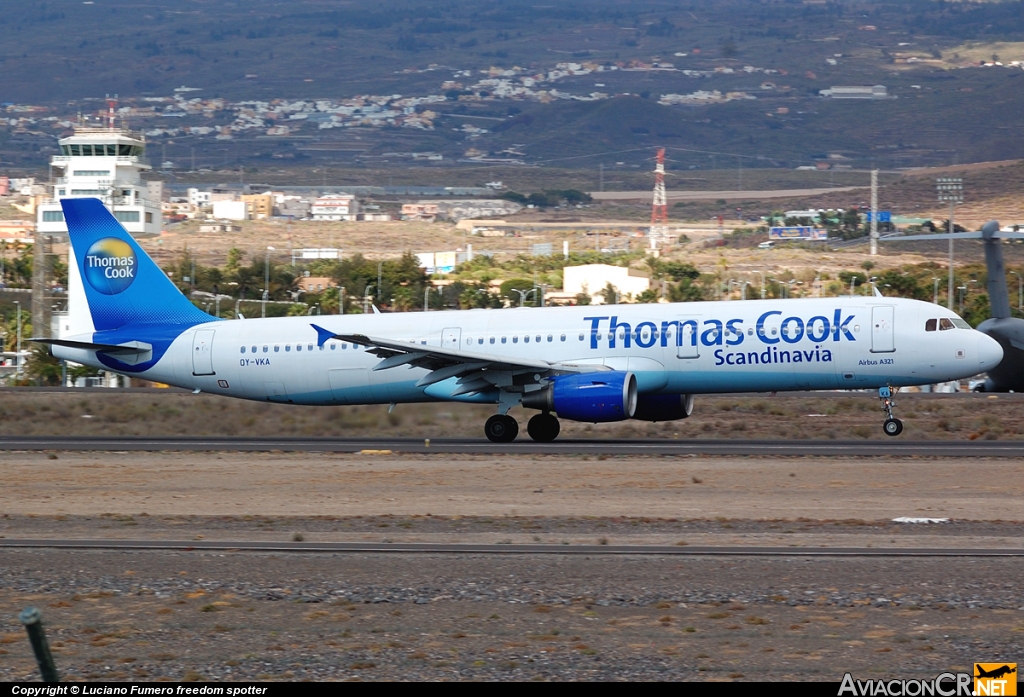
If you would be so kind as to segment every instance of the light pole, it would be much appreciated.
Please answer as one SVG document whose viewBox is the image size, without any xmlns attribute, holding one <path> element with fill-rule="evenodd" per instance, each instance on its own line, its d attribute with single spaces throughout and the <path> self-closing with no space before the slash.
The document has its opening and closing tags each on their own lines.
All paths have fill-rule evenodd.
<svg viewBox="0 0 1024 697">
<path fill-rule="evenodd" d="M 955 204 L 963 202 L 963 193 L 962 178 L 941 177 L 936 179 L 936 186 L 939 202 L 948 202 L 950 209 L 948 224 L 948 232 L 951 236 L 954 232 L 954 214 Z M 952 235 L 949 239 L 948 254 L 948 309 L 953 310 L 954 282 L 954 240 Z"/>
<path fill-rule="evenodd" d="M 1018 276 L 1018 310 L 1024 309 L 1024 280 L 1019 273 L 1013 271 L 1008 272 Z"/>
<path fill-rule="evenodd" d="M 429 298 L 430 286 L 425 284 L 424 293 L 424 312 L 428 312 L 429 306 L 428 300 Z"/>
<path fill-rule="evenodd" d="M 379 300 L 381 292 L 382 284 L 382 267 L 383 261 L 380 261 L 378 264 L 377 285 L 375 289 L 375 295 Z"/>
<path fill-rule="evenodd" d="M 535 292 L 535 289 L 532 289 L 524 291 L 516 288 L 511 288 L 510 290 L 519 294 L 520 298 L 520 308 L 524 307 L 525 297 L 526 297 Z"/>
<path fill-rule="evenodd" d="M 261 315 L 264 319 L 266 316 L 266 305 L 269 298 L 269 266 L 270 252 L 275 250 L 273 246 L 268 246 L 266 251 L 265 260 L 265 286 L 263 291 L 262 302 Z"/>
<path fill-rule="evenodd" d="M 375 285 L 371 283 L 366 285 L 364 289 L 364 294 L 363 298 L 364 306 L 364 314 L 369 314 L 369 288 Z"/>
<path fill-rule="evenodd" d="M 938 304 L 938 284 L 941 279 L 938 277 L 933 277 L 933 304 Z"/>
<path fill-rule="evenodd" d="M 15 301 L 14 303 L 17 307 L 17 321 L 16 366 L 16 373 L 17 377 L 21 378 L 21 353 L 22 331 L 22 319 L 21 314 L 20 301 Z"/>
</svg>

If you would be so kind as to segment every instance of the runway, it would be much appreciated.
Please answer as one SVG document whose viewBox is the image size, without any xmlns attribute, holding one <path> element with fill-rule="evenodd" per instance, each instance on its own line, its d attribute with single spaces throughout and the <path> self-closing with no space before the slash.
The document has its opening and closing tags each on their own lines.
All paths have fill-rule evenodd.
<svg viewBox="0 0 1024 697">
<path fill-rule="evenodd" d="M 707 556 L 750 557 L 969 557 L 1024 557 L 1024 549 L 998 548 L 926 548 L 819 547 L 717 546 L 521 544 L 312 542 L 301 542 L 172 540 L 78 539 L 0 539 L 0 549 L 50 549 L 144 551 L 196 551 L 294 553 L 455 554 L 513 555 L 571 555 L 604 556 L 639 555 L 702 557 Z"/>
<path fill-rule="evenodd" d="M 448 453 L 494 455 L 503 454 L 673 456 L 703 455 L 796 456 L 877 456 L 1006 457 L 1024 457 L 1024 441 L 913 441 L 897 439 L 877 440 L 682 440 L 660 439 L 632 440 L 560 440 L 550 443 L 537 443 L 524 438 L 512 443 L 496 444 L 483 439 L 343 438 L 253 437 L 108 437 L 74 436 L 65 437 L 35 436 L 26 437 L 0 436 L 0 451 L 130 451 L 327 452 L 380 454 L 381 450 L 396 453 Z"/>
</svg>

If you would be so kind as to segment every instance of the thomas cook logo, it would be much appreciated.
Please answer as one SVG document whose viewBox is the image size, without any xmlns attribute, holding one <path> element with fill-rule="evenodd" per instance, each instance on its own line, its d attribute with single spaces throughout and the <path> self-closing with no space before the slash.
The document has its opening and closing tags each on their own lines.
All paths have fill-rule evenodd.
<svg viewBox="0 0 1024 697">
<path fill-rule="evenodd" d="M 135 280 L 138 265 L 136 254 L 129 244 L 117 238 L 110 237 L 97 240 L 88 250 L 85 257 L 85 276 L 89 284 L 97 291 L 106 295 L 114 295 L 125 291 Z"/>
<path fill-rule="evenodd" d="M 973 694 L 977 696 L 1013 696 L 1017 694 L 1017 664 L 993 663 L 974 663 L 974 689 Z"/>
</svg>

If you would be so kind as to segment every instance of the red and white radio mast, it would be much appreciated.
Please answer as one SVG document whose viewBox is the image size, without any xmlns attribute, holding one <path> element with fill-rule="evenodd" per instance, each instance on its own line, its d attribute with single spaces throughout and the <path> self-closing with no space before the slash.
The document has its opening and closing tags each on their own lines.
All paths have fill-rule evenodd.
<svg viewBox="0 0 1024 697">
<path fill-rule="evenodd" d="M 118 101 L 118 97 L 116 94 L 112 99 L 108 94 L 106 98 L 108 109 L 107 120 L 108 118 L 108 128 L 113 131 L 115 127 L 115 109 Z"/>
<path fill-rule="evenodd" d="M 665 148 L 659 148 L 656 155 L 655 179 L 652 204 L 651 225 L 649 231 L 651 249 L 656 249 L 659 243 L 665 241 L 668 236 L 668 220 L 666 194 L 664 180 L 664 174 Z"/>
</svg>

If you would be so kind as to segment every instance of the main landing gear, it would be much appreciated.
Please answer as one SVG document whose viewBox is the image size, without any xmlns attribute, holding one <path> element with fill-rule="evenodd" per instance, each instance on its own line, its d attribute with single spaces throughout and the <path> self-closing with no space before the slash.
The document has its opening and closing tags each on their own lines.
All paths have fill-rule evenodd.
<svg viewBox="0 0 1024 697">
<path fill-rule="evenodd" d="M 491 442 L 500 443 L 508 443 L 514 441 L 518 434 L 519 430 L 517 420 L 506 414 L 497 414 L 489 417 L 485 424 L 485 432 L 486 436 Z"/>
<path fill-rule="evenodd" d="M 514 418 L 506 414 L 498 414 L 490 417 L 485 424 L 485 434 L 490 441 L 497 443 L 506 443 L 514 441 L 519 432 L 518 423 Z M 539 442 L 553 442 L 560 433 L 560 425 L 558 419 L 550 413 L 540 413 L 535 415 L 529 420 L 527 428 L 528 433 L 533 440 Z"/>
<path fill-rule="evenodd" d="M 559 434 L 560 430 L 560 425 L 558 419 L 549 413 L 544 412 L 535 415 L 529 420 L 527 428 L 529 434 L 532 439 L 539 442 L 551 442 L 555 440 Z"/>
<path fill-rule="evenodd" d="M 903 430 L 903 422 L 893 416 L 893 408 L 897 405 L 893 398 L 899 389 L 886 386 L 879 388 L 879 397 L 882 402 L 882 408 L 886 411 L 887 417 L 882 427 L 887 436 L 897 436 L 901 434 Z"/>
</svg>

